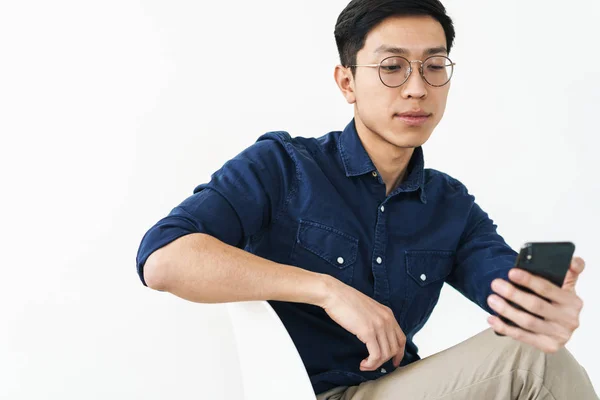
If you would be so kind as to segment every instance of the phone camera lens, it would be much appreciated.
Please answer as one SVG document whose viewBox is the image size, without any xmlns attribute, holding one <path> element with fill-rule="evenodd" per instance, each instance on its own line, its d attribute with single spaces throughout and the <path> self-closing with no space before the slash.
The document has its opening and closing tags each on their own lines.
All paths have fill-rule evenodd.
<svg viewBox="0 0 600 400">
<path fill-rule="evenodd" d="M 531 245 L 528 245 L 526 251 L 526 262 L 531 262 L 533 258 L 533 249 Z"/>
</svg>

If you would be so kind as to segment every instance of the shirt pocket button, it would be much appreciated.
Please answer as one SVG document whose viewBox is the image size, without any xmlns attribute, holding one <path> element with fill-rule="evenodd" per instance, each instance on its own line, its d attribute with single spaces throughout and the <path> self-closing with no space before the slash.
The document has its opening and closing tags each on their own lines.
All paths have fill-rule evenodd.
<svg viewBox="0 0 600 400">
<path fill-rule="evenodd" d="M 455 253 L 451 251 L 421 250 L 410 250 L 405 251 L 406 263 L 406 271 L 411 278 L 422 288 L 430 287 L 437 282 L 440 288 L 445 278 L 451 273 L 453 266 Z"/>
<path fill-rule="evenodd" d="M 405 255 L 406 269 L 407 277 L 405 301 L 402 317 L 411 329 L 418 326 L 421 322 L 426 321 L 438 301 L 440 292 L 445 280 L 452 271 L 454 264 L 455 252 L 448 250 L 406 250 Z"/>
<path fill-rule="evenodd" d="M 358 247 L 358 239 L 340 229 L 317 222 L 304 219 L 301 219 L 299 225 L 295 244 L 290 257 L 291 264 L 315 272 L 328 274 L 347 284 L 351 284 L 354 272 L 354 265 L 357 259 Z"/>
</svg>

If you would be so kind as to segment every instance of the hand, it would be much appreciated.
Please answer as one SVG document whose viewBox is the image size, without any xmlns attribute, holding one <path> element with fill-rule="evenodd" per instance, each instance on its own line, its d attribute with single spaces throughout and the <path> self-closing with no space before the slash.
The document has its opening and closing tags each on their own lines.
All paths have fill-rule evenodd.
<svg viewBox="0 0 600 400">
<path fill-rule="evenodd" d="M 393 357 L 393 366 L 398 367 L 404 355 L 406 337 L 397 322 L 393 313 L 390 308 L 381 304 L 352 287 L 333 278 L 328 281 L 329 286 L 328 295 L 322 307 L 333 320 L 345 329 L 353 334 L 366 345 L 369 356 L 360 363 L 360 371 L 373 371 Z"/>
<path fill-rule="evenodd" d="M 541 319 L 513 307 L 500 297 L 494 294 L 488 297 L 488 302 L 491 308 L 501 315 L 514 322 L 520 327 L 509 326 L 496 316 L 489 316 L 488 321 L 495 331 L 534 346 L 547 353 L 555 352 L 565 345 L 579 326 L 579 318 L 583 305 L 582 299 L 575 294 L 575 285 L 579 276 L 584 269 L 586 263 L 579 257 L 574 257 L 561 288 L 547 280 L 518 268 L 514 268 L 509 271 L 509 279 L 517 284 L 528 288 L 549 301 L 540 298 L 534 294 L 530 294 L 518 289 L 510 283 L 502 279 L 495 279 L 492 283 L 492 290 L 501 296 L 517 304 L 527 310 L 545 319 Z"/>
</svg>

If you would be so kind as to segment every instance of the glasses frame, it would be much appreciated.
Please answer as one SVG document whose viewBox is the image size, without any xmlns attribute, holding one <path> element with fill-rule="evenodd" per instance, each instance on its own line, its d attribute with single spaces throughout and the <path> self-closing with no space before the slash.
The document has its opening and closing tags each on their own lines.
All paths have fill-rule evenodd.
<svg viewBox="0 0 600 400">
<path fill-rule="evenodd" d="M 429 85 L 433 87 L 440 87 L 444 86 L 449 83 L 453 75 L 455 63 L 447 56 L 439 55 L 434 55 L 427 57 L 424 61 L 418 60 L 409 60 L 402 56 L 395 55 L 384 58 L 380 63 L 376 64 L 348 65 L 347 67 L 377 67 L 380 80 L 386 87 L 395 88 L 399 87 L 408 81 L 413 71 L 412 63 L 416 62 L 420 63 L 419 72 L 423 80 Z M 452 67 L 450 76 L 448 79 L 448 81 L 441 85 L 434 85 L 429 82 L 425 77 L 423 71 L 423 66 L 425 62 L 430 59 L 435 57 L 443 57 L 449 61 L 449 66 Z M 387 85 L 383 80 L 381 73 L 381 66 L 383 62 L 391 58 L 401 58 L 405 60 L 409 65 L 409 69 L 405 79 L 401 84 L 394 86 Z"/>
</svg>

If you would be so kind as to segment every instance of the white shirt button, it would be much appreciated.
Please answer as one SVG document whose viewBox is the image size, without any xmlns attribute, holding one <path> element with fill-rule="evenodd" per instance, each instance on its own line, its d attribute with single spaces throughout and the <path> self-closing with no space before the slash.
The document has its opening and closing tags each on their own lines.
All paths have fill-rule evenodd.
<svg viewBox="0 0 600 400">
<path fill-rule="evenodd" d="M 344 259 L 342 257 L 338 257 L 337 260 L 338 264 L 342 264 L 344 263 Z"/>
<path fill-rule="evenodd" d="M 377 257 L 376 262 L 378 263 L 376 264 L 380 264 L 382 263 L 382 259 L 381 257 Z"/>
<path fill-rule="evenodd" d="M 372 174 L 373 177 L 377 177 L 378 176 L 377 172 L 373 171 Z"/>
<path fill-rule="evenodd" d="M 381 368 L 380 372 L 381 370 L 381 373 L 387 373 L 387 370 L 385 368 Z"/>
<path fill-rule="evenodd" d="M 426 279 L 426 275 L 425 274 L 421 274 L 420 279 L 423 281 L 427 280 Z"/>
<path fill-rule="evenodd" d="M 385 207 L 382 205 L 380 208 L 381 212 L 383 213 L 385 211 Z"/>
</svg>

